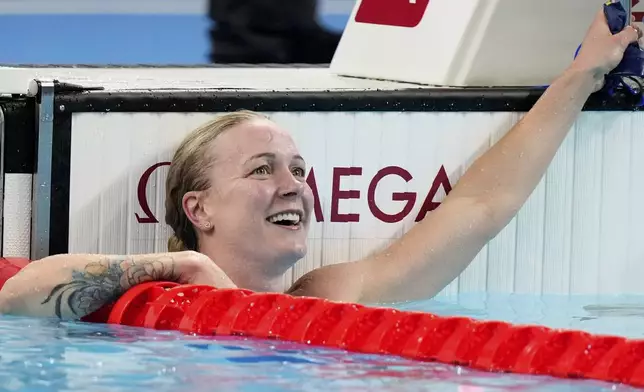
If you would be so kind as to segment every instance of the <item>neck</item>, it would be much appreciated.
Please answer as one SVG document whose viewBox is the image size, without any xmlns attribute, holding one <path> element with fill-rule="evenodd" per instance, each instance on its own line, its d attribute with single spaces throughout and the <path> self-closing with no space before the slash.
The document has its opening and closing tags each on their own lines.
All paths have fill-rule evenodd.
<svg viewBox="0 0 644 392">
<path fill-rule="evenodd" d="M 283 292 L 285 288 L 284 279 L 285 271 L 277 271 L 267 269 L 265 260 L 261 261 L 241 257 L 237 254 L 219 248 L 210 250 L 208 246 L 204 246 L 200 251 L 214 261 L 217 266 L 222 269 L 237 287 L 258 292 Z"/>
</svg>

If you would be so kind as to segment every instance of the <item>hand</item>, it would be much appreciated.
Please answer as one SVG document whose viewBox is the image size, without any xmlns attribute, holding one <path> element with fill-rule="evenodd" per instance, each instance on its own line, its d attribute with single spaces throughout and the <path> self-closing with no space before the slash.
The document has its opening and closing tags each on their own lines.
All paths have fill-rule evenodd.
<svg viewBox="0 0 644 392">
<path fill-rule="evenodd" d="M 642 32 L 632 24 L 627 26 L 624 30 L 614 35 L 611 32 L 606 21 L 603 8 L 598 12 L 587 33 L 583 41 L 579 54 L 574 60 L 571 68 L 591 73 L 592 77 L 597 81 L 595 88 L 595 92 L 603 87 L 604 80 L 604 76 L 615 68 L 621 61 L 625 51 L 629 44 L 636 42 L 642 37 Z"/>
<path fill-rule="evenodd" d="M 207 256 L 197 252 L 188 251 L 181 254 L 179 266 L 179 278 L 178 283 L 183 284 L 187 284 L 210 285 L 221 289 L 226 288 L 238 288 L 219 266 Z"/>
</svg>

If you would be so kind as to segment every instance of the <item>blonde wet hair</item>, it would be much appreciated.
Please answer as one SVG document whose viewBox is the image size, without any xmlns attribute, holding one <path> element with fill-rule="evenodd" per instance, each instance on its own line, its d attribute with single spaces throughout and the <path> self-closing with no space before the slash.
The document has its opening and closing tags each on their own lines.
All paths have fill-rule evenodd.
<svg viewBox="0 0 644 392">
<path fill-rule="evenodd" d="M 185 137 L 175 152 L 166 178 L 165 219 L 166 223 L 174 230 L 168 241 L 168 251 L 173 252 L 188 250 L 198 251 L 198 241 L 195 229 L 184 211 L 182 203 L 183 196 L 189 191 L 200 191 L 208 189 L 211 185 L 206 174 L 213 161 L 213 156 L 208 152 L 214 140 L 226 130 L 249 121 L 269 118 L 264 115 L 256 112 L 244 110 L 223 114 L 200 126 Z"/>
</svg>

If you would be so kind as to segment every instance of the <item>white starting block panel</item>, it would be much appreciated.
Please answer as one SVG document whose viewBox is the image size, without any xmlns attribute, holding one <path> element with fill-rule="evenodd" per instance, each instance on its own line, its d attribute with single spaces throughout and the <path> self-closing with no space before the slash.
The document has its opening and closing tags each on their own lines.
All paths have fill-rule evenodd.
<svg viewBox="0 0 644 392">
<path fill-rule="evenodd" d="M 591 22 L 603 3 L 598 0 L 358 0 L 332 62 L 331 69 L 335 74 L 442 86 L 534 86 L 547 85 L 569 65 Z"/>
</svg>

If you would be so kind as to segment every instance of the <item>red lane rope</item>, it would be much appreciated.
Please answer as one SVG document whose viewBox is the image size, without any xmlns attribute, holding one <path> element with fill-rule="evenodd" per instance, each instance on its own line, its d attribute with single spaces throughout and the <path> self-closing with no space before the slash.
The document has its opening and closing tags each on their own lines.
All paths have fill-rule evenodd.
<svg viewBox="0 0 644 392">
<path fill-rule="evenodd" d="M 471 367 L 479 370 L 553 376 L 564 378 L 585 378 L 644 387 L 644 341 L 615 336 L 593 335 L 582 331 L 556 330 L 540 326 L 518 325 L 497 321 L 483 321 L 462 317 L 442 317 L 431 314 L 334 302 L 316 298 L 294 297 L 285 294 L 259 293 L 241 289 L 217 289 L 211 286 L 183 285 L 167 282 L 150 282 L 133 287 L 117 301 L 84 318 L 83 321 L 108 323 L 167 330 L 175 330 L 198 335 L 239 335 L 288 341 L 337 348 L 360 353 L 395 355 L 417 360 L 432 361 Z M 0 258 L 0 287 L 28 263 L 26 258 Z"/>
<path fill-rule="evenodd" d="M 181 285 L 165 282 L 150 282 L 135 286 L 123 295 L 110 310 L 108 323 L 166 330 L 174 330 L 201 335 L 237 335 L 281 340 L 344 349 L 352 352 L 395 355 L 417 360 L 432 361 L 464 366 L 486 371 L 544 375 L 566 378 L 585 378 L 644 387 L 644 340 L 627 339 L 622 337 L 594 335 L 581 331 L 557 330 L 541 326 L 519 325 L 496 321 L 484 321 L 461 317 L 442 317 L 431 314 L 334 302 L 318 298 L 298 297 L 273 293 L 257 293 L 241 289 L 221 289 L 199 285 Z"/>
</svg>

